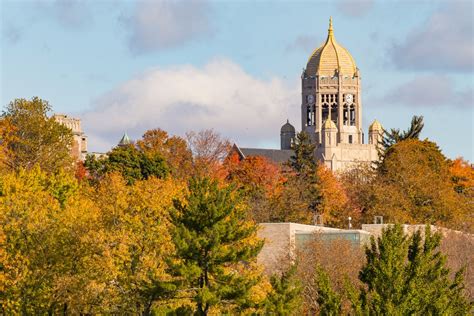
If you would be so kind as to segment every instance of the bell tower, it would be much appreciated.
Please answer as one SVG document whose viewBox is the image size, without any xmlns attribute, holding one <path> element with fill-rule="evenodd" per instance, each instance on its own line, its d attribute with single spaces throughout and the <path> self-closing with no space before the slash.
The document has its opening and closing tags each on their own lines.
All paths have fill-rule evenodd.
<svg viewBox="0 0 474 316">
<path fill-rule="evenodd" d="M 301 110 L 302 130 L 307 132 L 314 143 L 323 144 L 322 125 L 328 120 L 333 121 L 337 129 L 336 136 L 337 143 L 358 144 L 363 144 L 361 89 L 360 73 L 350 53 L 336 41 L 331 18 L 330 18 L 327 38 L 324 44 L 313 51 L 302 74 L 302 105 Z"/>
</svg>

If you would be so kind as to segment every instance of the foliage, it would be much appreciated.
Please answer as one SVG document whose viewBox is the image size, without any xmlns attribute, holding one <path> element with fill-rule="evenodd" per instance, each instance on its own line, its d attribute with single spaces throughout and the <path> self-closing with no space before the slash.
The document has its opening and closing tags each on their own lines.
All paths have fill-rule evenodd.
<svg viewBox="0 0 474 316">
<path fill-rule="evenodd" d="M 378 170 L 378 174 L 372 186 L 372 204 L 366 216 L 383 215 L 391 222 L 414 223 L 430 223 L 455 228 L 472 229 L 472 221 L 470 201 L 466 196 L 457 193 L 453 188 L 448 162 L 435 143 L 426 140 L 422 141 L 413 139 L 409 139 L 393 145 L 386 153 L 386 157 Z"/>
<path fill-rule="evenodd" d="M 280 193 L 282 189 L 283 177 L 278 166 L 263 157 L 257 156 L 250 156 L 240 161 L 237 154 L 231 154 L 225 160 L 223 166 L 226 174 L 225 181 L 235 184 L 249 208 L 250 217 L 257 222 L 265 222 L 270 220 L 271 216 L 270 200 Z"/>
<path fill-rule="evenodd" d="M 319 295 L 321 285 L 327 287 L 324 291 L 334 291 L 335 295 L 340 298 L 341 310 L 342 314 L 349 314 L 351 310 L 351 303 L 346 296 L 346 291 L 348 282 L 352 286 L 361 286 L 360 281 L 358 279 L 359 272 L 364 263 L 364 255 L 363 251 L 359 245 L 354 245 L 351 241 L 343 239 L 328 240 L 323 238 L 320 234 L 315 233 L 312 239 L 305 242 L 305 246 L 300 249 L 297 253 L 298 263 L 298 278 L 302 280 L 304 289 L 302 295 L 304 299 L 305 313 L 311 315 L 320 313 L 321 305 L 317 302 Z M 325 276 L 326 274 L 330 281 L 326 284 L 320 284 Z M 320 276 L 321 272 L 325 275 Z"/>
<path fill-rule="evenodd" d="M 342 309 L 341 296 L 332 289 L 330 281 L 328 274 L 324 270 L 324 269 L 318 266 L 316 269 L 317 298 L 317 302 L 319 306 L 319 315 L 340 315 Z"/>
<path fill-rule="evenodd" d="M 220 134 L 211 129 L 208 129 L 197 132 L 193 132 L 193 131 L 186 133 L 187 142 L 193 156 L 193 169 L 192 176 L 200 176 L 215 177 L 219 172 L 222 163 L 229 154 L 231 149 L 230 142 L 226 139 L 222 138 Z"/>
<path fill-rule="evenodd" d="M 292 155 L 288 163 L 290 167 L 298 173 L 303 175 L 310 176 L 315 174 L 316 168 L 316 163 L 314 158 L 314 154 L 315 146 L 311 141 L 309 135 L 304 131 L 297 134 L 294 145 L 293 144 L 294 155 Z"/>
<path fill-rule="evenodd" d="M 87 199 L 79 198 L 77 186 L 73 177 L 62 173 L 52 178 L 36 168 L 29 171 L 20 170 L 18 174 L 6 174 L 1 181 L 0 210 L 0 236 L 5 236 L 0 247 L 3 252 L 1 264 L 2 285 L 1 298 L 3 310 L 6 314 L 50 314 L 69 311 L 73 312 L 88 300 L 88 295 L 97 288 L 88 287 L 86 280 L 91 277 L 86 258 L 91 259 L 96 249 L 93 243 L 82 238 L 97 227 L 95 223 L 97 209 Z"/>
<path fill-rule="evenodd" d="M 460 158 L 458 158 L 451 162 L 449 168 L 449 172 L 451 176 L 451 180 L 454 186 L 454 190 L 458 193 L 466 195 L 467 197 L 474 198 L 474 169 L 469 162 Z"/>
<path fill-rule="evenodd" d="M 176 250 L 176 260 L 174 266 L 175 274 L 187 282 L 185 289 L 192 297 L 196 304 L 196 314 L 201 315 L 207 315 L 213 307 L 224 304 L 235 306 L 235 308 L 243 308 L 248 305 L 250 289 L 258 283 L 258 278 L 248 278 L 249 274 L 252 270 L 250 262 L 255 258 L 263 245 L 256 237 L 257 226 L 246 220 L 245 211 L 231 187 L 219 188 L 217 180 L 201 179 L 192 178 L 189 183 L 189 192 L 185 197 L 185 201 L 174 200 L 174 209 L 170 212 L 172 222 L 175 227 L 173 231 L 173 240 Z M 247 269 L 238 269 L 239 265 L 245 265 Z"/>
<path fill-rule="evenodd" d="M 272 315 L 298 315 L 301 305 L 301 298 L 302 286 L 296 275 L 297 269 L 296 265 L 292 265 L 288 270 L 279 275 L 272 275 L 270 279 L 272 290 L 267 297 L 265 307 L 266 313 Z"/>
<path fill-rule="evenodd" d="M 33 97 L 31 100 L 21 99 L 16 99 L 9 103 L 2 115 L 2 141 L 6 140 L 8 151 L 1 152 L 8 155 L 7 163 L 9 170 L 18 170 L 21 168 L 32 169 L 35 165 L 39 165 L 41 169 L 47 172 L 53 172 L 60 169 L 71 169 L 73 165 L 70 151 L 72 144 L 72 131 L 66 127 L 60 124 L 52 117 L 48 118 L 47 113 L 52 110 L 48 102 L 37 97 Z"/>
<path fill-rule="evenodd" d="M 452 281 L 449 277 L 449 269 L 445 267 L 445 257 L 437 250 L 440 244 L 441 236 L 431 232 L 430 226 L 426 226 L 423 236 L 421 230 L 416 231 L 411 237 L 406 236 L 401 226 L 395 225 L 383 231 L 382 236 L 376 239 L 372 237 L 371 244 L 366 249 L 367 262 L 360 272 L 360 280 L 366 284 L 367 289 L 361 288 L 360 299 L 356 304 L 359 310 L 378 315 L 437 314 L 467 315 L 470 311 L 470 304 L 464 296 L 463 289 L 462 270 L 457 273 Z"/>
<path fill-rule="evenodd" d="M 108 312 L 117 313 L 134 313 L 150 315 L 153 304 L 158 300 L 163 300 L 173 295 L 176 285 L 173 278 L 168 272 L 167 259 L 174 250 L 170 234 L 171 226 L 169 222 L 167 210 L 172 204 L 173 199 L 180 199 L 182 187 L 171 180 L 163 180 L 152 178 L 146 181 L 136 181 L 133 186 L 127 185 L 119 174 L 111 174 L 106 176 L 95 190 L 90 192 L 92 198 L 100 210 L 99 215 L 101 234 L 96 240 L 102 240 L 102 265 L 108 267 L 108 271 L 106 275 L 106 283 L 110 285 L 108 289 L 114 299 L 104 305 L 108 306 Z"/>
<path fill-rule="evenodd" d="M 95 157 L 90 155 L 86 157 L 85 166 L 89 172 L 89 174 L 93 180 L 97 181 L 107 173 L 116 172 L 121 173 L 128 184 L 132 184 L 135 180 L 145 180 L 151 177 L 164 178 L 168 175 L 169 171 L 167 164 L 159 153 L 155 152 L 144 152 L 139 150 L 133 145 L 128 145 L 126 146 L 119 146 L 115 147 L 104 157 L 96 159 Z"/>
<path fill-rule="evenodd" d="M 148 154 L 157 155 L 163 157 L 170 169 L 170 172 L 173 178 L 183 179 L 188 178 L 192 171 L 192 154 L 185 140 L 177 136 L 172 136 L 170 137 L 166 131 L 159 129 L 153 129 L 145 132 L 141 140 L 137 140 L 137 145 L 140 150 Z"/>
<path fill-rule="evenodd" d="M 316 189 L 319 193 L 318 213 L 322 215 L 324 222 L 330 226 L 334 227 L 347 228 L 348 222 L 348 217 L 351 217 L 356 223 L 360 213 L 356 211 L 350 205 L 347 193 L 340 180 L 338 180 L 331 170 L 327 168 L 322 164 L 317 165 L 317 180 Z"/>
<path fill-rule="evenodd" d="M 393 145 L 402 141 L 409 139 L 418 139 L 424 126 L 423 120 L 423 116 L 413 116 L 409 129 L 406 131 L 399 132 L 401 131 L 398 129 L 392 129 L 389 131 L 384 131 L 384 136 L 382 142 L 383 147 L 386 149 L 390 148 Z"/>
</svg>

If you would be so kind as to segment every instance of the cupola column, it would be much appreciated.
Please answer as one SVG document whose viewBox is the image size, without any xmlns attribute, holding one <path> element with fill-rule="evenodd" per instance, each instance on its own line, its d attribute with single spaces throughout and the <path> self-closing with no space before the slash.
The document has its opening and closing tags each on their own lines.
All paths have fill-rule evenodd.
<svg viewBox="0 0 474 316">
<path fill-rule="evenodd" d="M 338 70 L 338 117 L 337 121 L 338 133 L 337 137 L 338 141 L 338 143 L 342 143 L 346 142 L 344 141 L 342 133 L 343 129 L 343 102 L 344 104 L 343 95 L 343 87 L 342 80 L 343 82 L 343 77 L 340 67 Z"/>
</svg>

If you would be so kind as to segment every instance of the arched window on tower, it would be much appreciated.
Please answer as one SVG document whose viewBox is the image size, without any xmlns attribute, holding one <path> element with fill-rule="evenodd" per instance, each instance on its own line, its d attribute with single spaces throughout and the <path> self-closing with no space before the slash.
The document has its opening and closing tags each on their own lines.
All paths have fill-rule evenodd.
<svg viewBox="0 0 474 316">
<path fill-rule="evenodd" d="M 329 105 L 327 104 L 323 104 L 322 107 L 322 120 L 323 122 L 327 120 L 329 116 Z"/>
<path fill-rule="evenodd" d="M 349 125 L 349 112 L 348 107 L 349 106 L 345 105 L 343 107 L 343 125 Z"/>
<path fill-rule="evenodd" d="M 314 126 L 315 122 L 315 116 L 314 105 L 307 105 L 307 126 Z"/>
<path fill-rule="evenodd" d="M 333 103 L 331 106 L 331 120 L 336 123 L 337 126 L 338 116 L 338 107 L 337 103 Z"/>
<path fill-rule="evenodd" d="M 355 126 L 356 125 L 355 122 L 356 113 L 355 112 L 355 108 L 356 107 L 352 106 L 350 108 L 350 124 L 351 126 Z"/>
</svg>

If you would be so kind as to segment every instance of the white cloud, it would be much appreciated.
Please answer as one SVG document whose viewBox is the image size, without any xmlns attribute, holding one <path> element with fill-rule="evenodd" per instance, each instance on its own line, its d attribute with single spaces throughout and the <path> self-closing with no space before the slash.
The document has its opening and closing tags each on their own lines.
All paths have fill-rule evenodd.
<svg viewBox="0 0 474 316">
<path fill-rule="evenodd" d="M 215 60 L 200 68 L 185 65 L 166 69 L 160 68 L 151 70 L 122 84 L 97 100 L 93 110 L 83 114 L 84 128 L 88 135 L 92 150 L 107 150 L 118 141 L 125 130 L 138 138 L 147 129 L 159 127 L 173 134 L 183 135 L 186 131 L 212 128 L 234 141 L 246 146 L 253 146 L 279 142 L 279 127 L 289 118 L 295 125 L 299 112 L 299 87 L 297 82 L 290 87 L 276 77 L 267 81 L 257 79 L 248 74 L 237 65 L 227 60 Z"/>
<path fill-rule="evenodd" d="M 137 3 L 134 12 L 129 16 L 122 17 L 126 26 L 130 28 L 129 46 L 131 51 L 135 53 L 144 53 L 178 46 L 182 44 L 197 38 L 211 34 L 211 29 L 209 17 L 209 5 L 204 1 L 193 0 L 185 1 L 176 1 L 164 0 L 162 1 L 142 1 Z"/>
<path fill-rule="evenodd" d="M 422 27 L 414 30 L 408 36 L 404 42 L 395 44 L 391 52 L 392 58 L 396 66 L 406 69 L 415 70 L 426 70 L 449 71 L 472 72 L 474 69 L 474 38 L 473 15 L 473 1 L 447 1 L 432 15 Z"/>
</svg>

